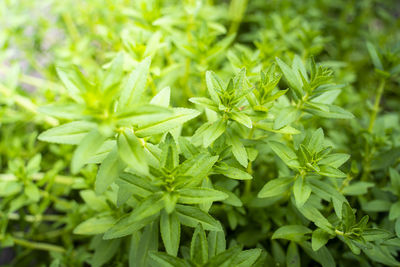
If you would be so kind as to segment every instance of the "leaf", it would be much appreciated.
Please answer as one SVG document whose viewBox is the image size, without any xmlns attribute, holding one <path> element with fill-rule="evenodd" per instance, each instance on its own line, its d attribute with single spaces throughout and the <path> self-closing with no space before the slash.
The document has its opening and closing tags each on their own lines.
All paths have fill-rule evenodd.
<svg viewBox="0 0 400 267">
<path fill-rule="evenodd" d="M 83 101 L 81 94 L 87 90 L 89 86 L 88 82 L 86 80 L 78 69 L 77 67 L 76 67 L 69 68 L 57 66 L 56 69 L 58 75 L 61 80 L 66 88 L 68 93 L 72 99 L 79 103 L 82 103 Z"/>
<path fill-rule="evenodd" d="M 186 265 L 185 261 L 179 258 L 175 257 L 172 256 L 162 252 L 159 252 L 151 251 L 149 254 L 152 259 L 158 264 L 153 266 L 172 267 L 186 267 L 189 265 Z"/>
<path fill-rule="evenodd" d="M 338 168 L 346 162 L 350 157 L 350 155 L 342 153 L 333 153 L 335 154 L 331 154 L 325 157 L 321 160 L 318 163 L 318 164 L 323 165 L 328 165 L 334 168 Z"/>
<path fill-rule="evenodd" d="M 225 87 L 223 82 L 219 79 L 215 73 L 211 71 L 207 71 L 206 74 L 206 82 L 208 91 L 211 97 L 214 102 L 220 104 L 220 100 L 218 94 L 219 92 L 223 92 Z"/>
<path fill-rule="evenodd" d="M 210 146 L 213 142 L 221 136 L 226 130 L 226 121 L 220 119 L 212 123 L 210 123 L 210 126 L 204 131 L 203 136 L 203 146 L 206 147 Z"/>
<path fill-rule="evenodd" d="M 298 110 L 292 106 L 287 106 L 289 107 L 284 107 L 283 109 L 279 110 L 279 113 L 274 122 L 273 129 L 276 130 L 283 128 L 283 127 L 288 125 L 293 122 L 298 118 L 299 114 Z"/>
<path fill-rule="evenodd" d="M 157 105 L 163 107 L 168 107 L 170 102 L 170 99 L 171 91 L 170 87 L 166 87 L 164 88 L 154 96 L 150 102 L 150 104 L 155 105 Z"/>
<path fill-rule="evenodd" d="M 210 231 L 207 238 L 208 238 L 208 250 L 209 248 L 208 254 L 210 258 L 214 257 L 214 256 L 219 254 L 226 250 L 226 243 L 225 236 L 223 231 Z"/>
<path fill-rule="evenodd" d="M 293 191 L 296 203 L 296 205 L 300 207 L 307 201 L 311 194 L 311 188 L 302 177 L 298 177 L 295 181 L 293 187 Z"/>
<path fill-rule="evenodd" d="M 290 242 L 290 243 L 287 250 L 286 257 L 286 266 L 289 267 L 299 267 L 301 266 L 301 262 L 300 257 L 297 246 L 294 242 Z"/>
<path fill-rule="evenodd" d="M 119 157 L 129 166 L 140 173 L 147 174 L 149 170 L 144 149 L 139 139 L 135 135 L 131 129 L 125 128 L 122 133 L 119 134 L 117 139 L 118 151 Z"/>
<path fill-rule="evenodd" d="M 79 144 L 86 135 L 96 127 L 95 123 L 83 121 L 77 121 L 75 122 L 67 123 L 57 127 L 52 128 L 46 131 L 41 133 L 37 138 L 41 141 L 63 144 L 70 144 L 75 145 Z"/>
<path fill-rule="evenodd" d="M 105 91 L 120 82 L 121 79 L 123 74 L 123 53 L 121 52 L 116 56 L 111 63 L 111 65 L 107 71 L 105 76 L 102 82 L 101 89 L 103 91 Z"/>
<path fill-rule="evenodd" d="M 244 267 L 253 266 L 253 265 L 257 260 L 261 254 L 262 250 L 259 248 L 253 248 L 255 249 L 251 249 L 243 251 L 242 251 L 237 255 L 233 261 L 234 266 L 239 267 Z"/>
<path fill-rule="evenodd" d="M 115 220 L 112 216 L 108 215 L 98 215 L 80 223 L 73 231 L 74 234 L 83 235 L 94 235 L 101 234 L 105 232 L 109 229 L 115 224 Z"/>
<path fill-rule="evenodd" d="M 178 170 L 181 175 L 186 176 L 191 176 L 199 179 L 200 180 L 206 176 L 208 175 L 215 163 L 218 159 L 218 156 L 211 156 L 210 154 L 206 153 L 201 153 L 187 160 L 180 165 Z"/>
<path fill-rule="evenodd" d="M 369 188 L 373 187 L 376 184 L 369 182 L 355 182 L 343 188 L 342 193 L 345 195 L 353 196 L 362 195 L 367 193 Z"/>
<path fill-rule="evenodd" d="M 164 119 L 160 121 L 154 122 L 147 124 L 140 125 L 135 132 L 136 136 L 141 137 L 145 137 L 154 135 L 164 133 L 179 126 L 188 121 L 198 116 L 201 113 L 193 109 L 180 108 L 173 109 L 173 114 L 168 116 Z"/>
<path fill-rule="evenodd" d="M 306 239 L 305 235 L 311 233 L 312 231 L 308 228 L 304 226 L 300 225 L 285 225 L 276 230 L 272 236 L 271 239 L 285 239 L 297 242 L 299 242 Z"/>
<path fill-rule="evenodd" d="M 260 198 L 265 198 L 270 197 L 281 196 L 286 192 L 287 192 L 292 183 L 294 179 L 295 178 L 287 177 L 285 178 L 280 178 L 274 179 L 265 184 L 261 190 L 258 194 L 259 199 Z"/>
<path fill-rule="evenodd" d="M 376 48 L 375 47 L 371 42 L 366 42 L 367 49 L 373 63 L 375 68 L 380 70 L 384 70 L 383 65 L 380 58 Z"/>
<path fill-rule="evenodd" d="M 98 131 L 94 129 L 85 136 L 80 143 L 74 153 L 71 162 L 71 172 L 74 174 L 78 173 L 78 172 L 86 163 L 86 162 L 101 146 L 105 139 Z"/>
<path fill-rule="evenodd" d="M 320 167 L 320 172 L 319 170 L 318 174 L 330 177 L 339 178 L 346 177 L 346 174 L 339 170 L 330 166 L 324 165 Z"/>
<path fill-rule="evenodd" d="M 324 135 L 323 130 L 320 128 L 313 132 L 313 133 L 307 145 L 308 150 L 313 154 L 318 152 L 322 150 L 323 149 Z"/>
<path fill-rule="evenodd" d="M 247 127 L 248 128 L 252 128 L 252 121 L 250 117 L 243 113 L 239 112 L 233 112 L 230 114 L 230 118 L 235 121 Z"/>
<path fill-rule="evenodd" d="M 207 240 L 206 235 L 201 225 L 202 224 L 198 224 L 193 235 L 190 248 L 190 256 L 192 261 L 196 263 L 201 265 L 206 263 L 208 260 L 208 244 Z"/>
<path fill-rule="evenodd" d="M 90 262 L 91 266 L 101 266 L 111 260 L 113 256 L 117 253 L 117 251 L 120 246 L 121 240 L 119 239 L 115 239 L 117 240 L 100 240 L 95 249 L 95 252 Z"/>
<path fill-rule="evenodd" d="M 197 104 L 214 111 L 218 112 L 219 110 L 217 104 L 215 104 L 215 102 L 207 98 L 203 97 L 192 97 L 194 98 L 190 98 L 189 101 L 195 104 Z"/>
<path fill-rule="evenodd" d="M 123 187 L 130 190 L 132 193 L 143 198 L 147 198 L 148 197 L 154 193 L 159 191 L 160 190 L 157 186 L 153 186 L 150 181 L 150 180 L 146 178 L 140 177 L 135 174 L 125 172 L 123 173 L 122 173 L 116 183 L 120 186 L 118 187 Z"/>
<path fill-rule="evenodd" d="M 103 239 L 107 240 L 110 239 L 119 238 L 125 236 L 130 235 L 135 232 L 138 231 L 150 223 L 155 219 L 153 215 L 153 217 L 148 217 L 142 220 L 138 221 L 134 221 L 128 216 L 130 215 L 125 215 L 127 216 L 122 217 L 119 221 L 104 234 Z"/>
<path fill-rule="evenodd" d="M 105 192 L 110 185 L 118 178 L 120 169 L 121 169 L 119 162 L 117 146 L 114 146 L 114 147 L 111 151 L 106 157 L 101 164 L 96 177 L 95 188 L 95 190 L 97 194 L 101 194 Z"/>
<path fill-rule="evenodd" d="M 160 222 L 160 230 L 165 249 L 166 249 L 167 253 L 173 256 L 177 256 L 180 240 L 180 234 L 181 230 L 180 223 L 178 217 L 175 213 L 171 213 L 169 214 L 164 211 L 161 213 Z"/>
<path fill-rule="evenodd" d="M 302 207 L 298 207 L 299 210 L 304 217 L 311 221 L 316 225 L 329 233 L 332 233 L 332 226 L 330 222 L 314 207 L 311 205 L 307 203 L 305 203 Z"/>
<path fill-rule="evenodd" d="M 206 188 L 183 188 L 175 191 L 179 194 L 178 204 L 179 203 L 184 204 L 199 204 L 209 202 L 217 201 L 221 201 L 229 197 L 228 196 L 228 195 L 220 191 L 214 189 Z"/>
<path fill-rule="evenodd" d="M 327 243 L 330 238 L 330 234 L 321 229 L 316 229 L 312 234 L 312 249 L 315 251 L 319 250 L 322 247 Z"/>
<path fill-rule="evenodd" d="M 299 164 L 297 160 L 297 156 L 293 150 L 285 145 L 281 143 L 274 141 L 268 141 L 268 144 L 271 148 L 278 156 L 280 158 L 290 167 L 294 167 L 295 168 L 299 167 Z"/>
<path fill-rule="evenodd" d="M 288 65 L 278 58 L 276 58 L 276 61 L 282 71 L 283 74 L 290 87 L 295 90 L 296 95 L 300 98 L 302 94 L 302 88 L 301 90 L 302 85 L 301 81 L 298 78 L 293 71 Z"/>
<path fill-rule="evenodd" d="M 196 207 L 180 205 L 176 205 L 176 211 L 181 223 L 187 226 L 195 228 L 199 222 L 201 224 L 205 230 L 214 231 L 222 231 L 222 227 L 220 223 L 208 214 Z"/>
<path fill-rule="evenodd" d="M 178 149 L 176 143 L 174 139 L 170 133 L 168 133 L 165 138 L 164 142 L 159 146 L 162 150 L 160 164 L 162 168 L 172 171 L 173 170 L 179 165 L 179 158 Z"/>
<path fill-rule="evenodd" d="M 229 135 L 229 137 L 228 141 L 232 148 L 232 152 L 237 161 L 244 167 L 247 168 L 248 162 L 248 157 L 247 152 L 245 147 L 239 138 L 236 136 Z"/>
<path fill-rule="evenodd" d="M 318 251 L 314 251 L 311 246 L 309 242 L 304 241 L 300 243 L 299 244 L 306 253 L 313 259 L 319 263 L 324 267 L 335 267 L 336 265 L 332 255 L 329 250 L 325 247 L 321 247 Z"/>
<path fill-rule="evenodd" d="M 139 103 L 145 88 L 150 65 L 151 63 L 151 58 L 147 56 L 143 61 L 139 63 L 136 67 L 131 73 L 126 83 L 123 87 L 119 99 L 119 111 L 125 108 L 133 105 Z"/>
<path fill-rule="evenodd" d="M 148 197 L 139 203 L 134 209 L 129 216 L 132 220 L 133 221 L 139 221 L 151 216 L 159 213 L 164 207 L 164 193 L 160 192 L 158 192 Z"/>
<path fill-rule="evenodd" d="M 217 165 L 213 168 L 214 173 L 215 172 L 221 174 L 232 179 L 239 180 L 251 180 L 253 177 L 248 173 L 244 171 L 234 167 L 230 166 L 226 164 L 221 164 L 221 163 Z"/>
<path fill-rule="evenodd" d="M 400 216 L 400 201 L 397 202 L 391 205 L 389 213 L 389 220 L 393 220 L 399 218 Z"/>
</svg>

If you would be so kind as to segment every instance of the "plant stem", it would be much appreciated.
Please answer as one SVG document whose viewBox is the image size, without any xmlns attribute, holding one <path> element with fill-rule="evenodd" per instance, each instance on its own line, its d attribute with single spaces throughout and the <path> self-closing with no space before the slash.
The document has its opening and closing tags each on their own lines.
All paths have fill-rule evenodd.
<svg viewBox="0 0 400 267">
<path fill-rule="evenodd" d="M 373 130 L 377 115 L 379 112 L 379 107 L 380 103 L 384 90 L 386 80 L 383 77 L 380 81 L 377 91 L 374 104 L 370 118 L 369 125 L 367 131 L 369 135 L 371 135 Z M 372 157 L 371 149 L 369 145 L 368 141 L 366 141 L 365 148 L 363 163 L 363 166 L 364 170 L 361 178 L 361 182 L 367 180 L 371 170 L 370 171 L 371 155 Z"/>
<path fill-rule="evenodd" d="M 15 244 L 26 247 L 27 248 L 39 250 L 51 251 L 55 252 L 64 253 L 65 251 L 66 250 L 62 247 L 46 243 L 36 242 L 34 242 L 23 239 L 13 237 L 13 240 Z"/>
</svg>

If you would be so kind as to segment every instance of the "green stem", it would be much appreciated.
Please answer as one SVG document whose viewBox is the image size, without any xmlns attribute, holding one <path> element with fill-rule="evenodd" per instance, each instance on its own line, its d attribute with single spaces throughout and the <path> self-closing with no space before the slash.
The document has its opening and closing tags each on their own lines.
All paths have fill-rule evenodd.
<svg viewBox="0 0 400 267">
<path fill-rule="evenodd" d="M 64 253 L 65 251 L 66 250 L 62 247 L 46 243 L 36 242 L 34 242 L 23 239 L 13 237 L 13 240 L 15 244 L 28 248 L 38 250 L 52 251 L 55 252 Z"/>
<path fill-rule="evenodd" d="M 373 128 L 380 108 L 379 107 L 380 103 L 384 90 L 386 80 L 383 77 L 380 81 L 377 91 L 374 104 L 370 118 L 369 124 L 367 130 L 368 134 L 372 134 Z M 371 170 L 370 169 L 371 157 L 373 153 L 370 151 L 372 150 L 368 142 L 366 142 L 365 147 L 363 163 L 363 167 L 364 169 L 361 179 L 361 181 L 366 181 L 368 178 Z"/>
<path fill-rule="evenodd" d="M 385 85 L 385 79 L 381 79 L 377 92 L 374 105 L 372 111 L 368 129 L 368 133 L 372 133 L 372 132 L 377 115 L 379 111 L 379 107 L 380 103 L 383 93 Z"/>
</svg>

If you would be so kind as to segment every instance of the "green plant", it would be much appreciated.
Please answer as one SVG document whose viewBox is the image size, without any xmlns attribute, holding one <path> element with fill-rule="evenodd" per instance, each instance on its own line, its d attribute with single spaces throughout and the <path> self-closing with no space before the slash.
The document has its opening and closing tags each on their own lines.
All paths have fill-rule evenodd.
<svg viewBox="0 0 400 267">
<path fill-rule="evenodd" d="M 400 247 L 400 174 L 399 79 L 400 65 L 398 5 L 393 1 L 292 1 L 233 0 L 229 1 L 102 1 L 98 0 L 82 2 L 45 0 L 40 3 L 25 0 L 7 1 L 0 3 L 0 23 L 5 26 L 0 35 L 0 136 L 0 263 L 6 266 L 216 266 L 348 266 L 355 263 L 364 266 L 397 266 Z"/>
</svg>

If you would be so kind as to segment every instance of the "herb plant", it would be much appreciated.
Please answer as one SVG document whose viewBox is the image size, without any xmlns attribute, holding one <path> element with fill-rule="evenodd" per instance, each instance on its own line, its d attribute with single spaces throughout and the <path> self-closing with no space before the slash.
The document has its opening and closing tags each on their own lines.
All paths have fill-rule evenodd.
<svg viewBox="0 0 400 267">
<path fill-rule="evenodd" d="M 248 267 L 271 266 L 399 266 L 400 234 L 400 130 L 399 124 L 400 86 L 399 6 L 396 1 L 316 1 L 312 0 L 150 1 L 52 1 L 4 0 L 0 5 L 0 166 L 0 266 L 166 266 Z"/>
</svg>

